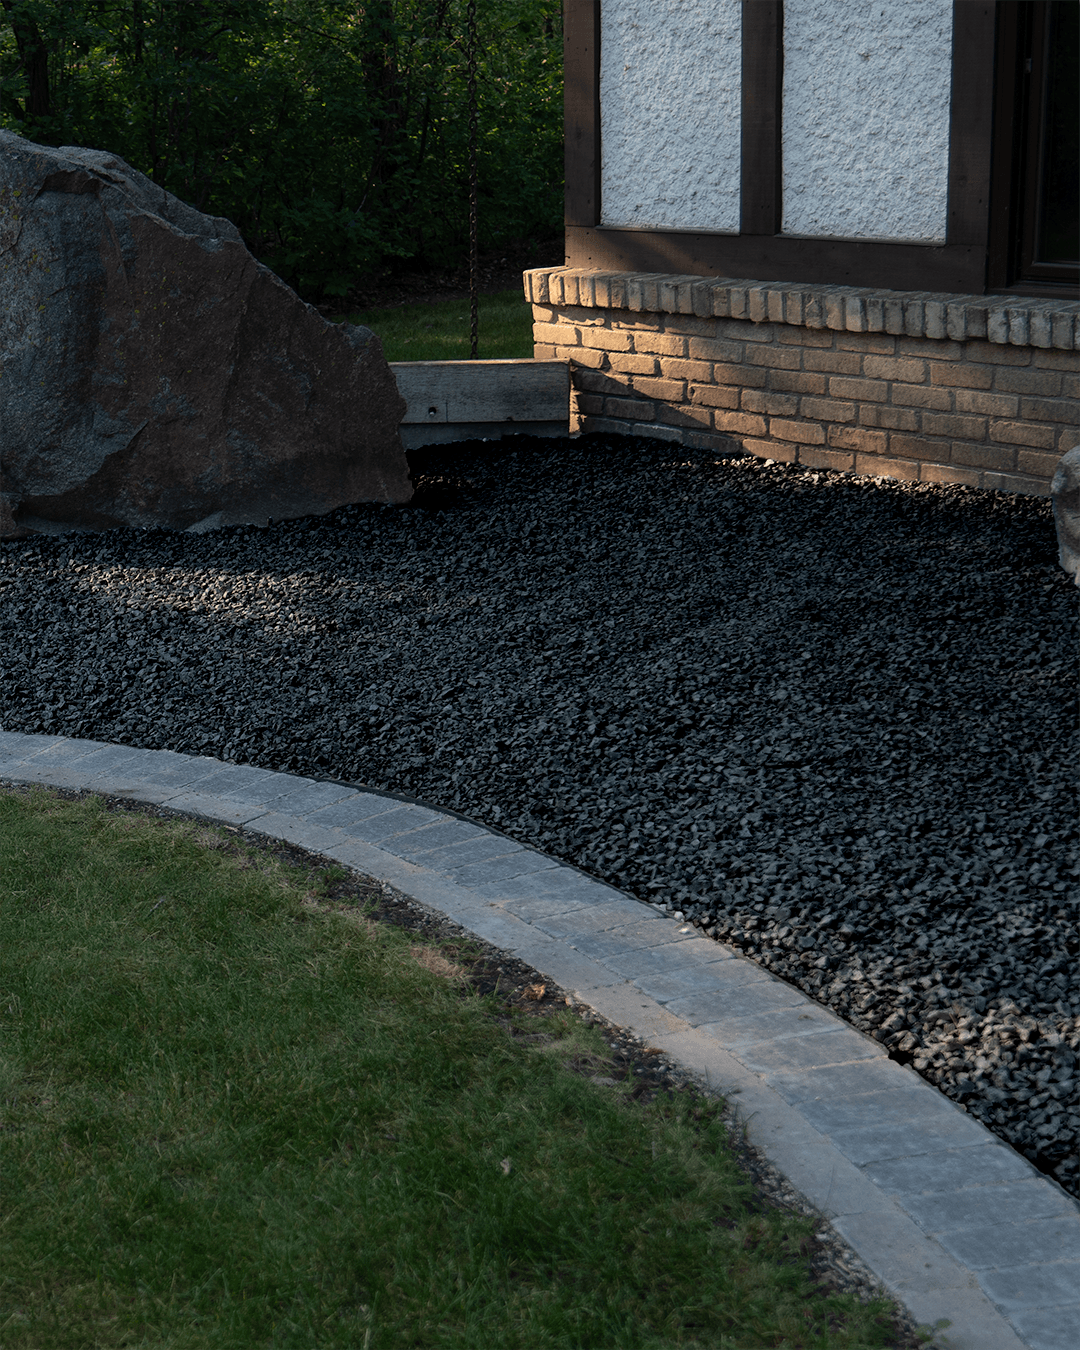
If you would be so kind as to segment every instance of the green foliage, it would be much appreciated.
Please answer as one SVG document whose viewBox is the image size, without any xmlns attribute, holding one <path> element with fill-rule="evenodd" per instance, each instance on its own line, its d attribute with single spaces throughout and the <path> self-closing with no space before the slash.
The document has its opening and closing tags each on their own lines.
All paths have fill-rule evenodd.
<svg viewBox="0 0 1080 1350">
<path fill-rule="evenodd" d="M 460 255 L 467 236 L 467 112 L 465 0 L 162 0 L 2 0 L 0 35 L 0 126 L 43 143 L 84 145 L 116 153 L 186 202 L 234 221 L 257 256 L 310 298 L 345 294 L 356 279 L 399 259 L 442 265 Z M 482 248 L 558 232 L 561 216 L 561 28 L 559 0 L 477 0 L 480 235 Z"/>
</svg>

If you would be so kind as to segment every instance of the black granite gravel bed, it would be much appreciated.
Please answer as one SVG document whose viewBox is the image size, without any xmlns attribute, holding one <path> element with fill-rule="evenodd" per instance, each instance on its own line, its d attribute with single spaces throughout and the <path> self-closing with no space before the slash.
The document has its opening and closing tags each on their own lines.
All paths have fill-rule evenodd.
<svg viewBox="0 0 1080 1350">
<path fill-rule="evenodd" d="M 720 460 L 659 441 L 593 438 L 470 444 L 412 455 L 417 495 L 409 507 L 356 506 L 324 518 L 196 535 L 115 531 L 36 538 L 0 544 L 0 727 L 200 754 L 385 788 L 460 811 L 700 924 L 866 1030 L 1076 1194 L 1078 1189 L 1080 990 L 1077 973 L 1077 591 L 1059 568 L 1048 500 L 809 471 L 747 458 Z"/>
</svg>

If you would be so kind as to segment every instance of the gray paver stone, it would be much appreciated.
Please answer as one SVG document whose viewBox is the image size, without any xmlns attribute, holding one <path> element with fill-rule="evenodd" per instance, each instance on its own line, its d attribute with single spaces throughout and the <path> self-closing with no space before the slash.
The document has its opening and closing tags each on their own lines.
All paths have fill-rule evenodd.
<svg viewBox="0 0 1080 1350">
<path fill-rule="evenodd" d="M 191 815 L 207 818 L 218 818 L 213 813 L 205 809 L 208 804 L 224 804 L 228 799 L 217 795 L 206 796 L 196 792 L 186 783 L 157 786 L 153 781 L 139 779 L 130 781 L 126 789 L 118 787 L 123 780 L 117 779 L 119 796 L 162 803 L 167 802 L 170 809 Z M 261 806 L 242 803 L 232 803 L 233 808 L 251 818 L 265 813 Z"/>
<path fill-rule="evenodd" d="M 462 885 L 470 886 L 475 882 L 493 881 L 548 869 L 557 866 L 550 859 L 527 850 L 522 850 L 516 853 L 449 870 L 446 874 Z"/>
<path fill-rule="evenodd" d="M 478 838 L 487 836 L 487 832 L 479 827 L 457 819 L 444 817 L 417 829 L 407 837 L 396 841 L 395 850 L 397 856 L 426 863 L 425 855 L 436 849 Z"/>
<path fill-rule="evenodd" d="M 610 887 L 589 878 L 574 869 L 566 868 L 560 864 L 555 869 L 540 874 L 537 879 L 537 885 L 544 884 L 543 894 L 557 894 L 566 898 L 576 900 L 582 907 L 602 904 L 614 900 L 633 900 Z"/>
<path fill-rule="evenodd" d="M 770 1075 L 772 1071 L 796 1068 L 824 1067 L 854 1061 L 884 1058 L 884 1054 L 855 1032 L 844 1028 L 838 1023 L 837 1029 L 798 1037 L 793 1037 L 771 1044 L 760 1043 L 740 1048 L 739 1057 L 751 1067 Z"/>
<path fill-rule="evenodd" d="M 641 905 L 634 897 L 627 895 L 615 888 L 588 876 L 577 869 L 559 863 L 558 872 L 549 874 L 553 889 L 587 896 L 590 904 L 617 900 Z M 642 905 L 640 913 L 645 915 L 649 913 L 648 908 Z M 552 861 L 559 862 L 558 858 Z"/>
<path fill-rule="evenodd" d="M 1080 1262 L 1080 1214 L 1073 1218 L 1035 1220 L 1025 1223 L 1000 1224 L 993 1227 L 979 1226 L 947 1231 L 936 1235 L 942 1245 L 962 1262 L 973 1269 L 996 1267 L 1017 1267 L 1033 1263 L 1047 1263 L 1070 1258 Z M 1080 1284 L 1076 1291 L 1080 1297 Z"/>
<path fill-rule="evenodd" d="M 529 940 L 531 935 L 529 925 L 500 909 L 493 907 L 478 906 L 468 911 L 467 926 L 480 937 L 496 946 L 512 951 L 522 943 Z"/>
<path fill-rule="evenodd" d="M 708 996 L 710 992 L 717 996 L 723 987 L 723 982 L 714 971 L 714 966 L 722 966 L 724 962 L 717 962 L 710 965 L 688 965 L 685 969 L 666 972 L 646 973 L 635 976 L 634 981 L 637 986 L 660 1004 L 665 1005 L 676 999 L 692 994 Z M 613 969 L 618 962 L 605 961 Z"/>
<path fill-rule="evenodd" d="M 529 876 L 485 883 L 476 883 L 473 888 L 481 897 L 498 901 L 515 898 L 522 899 L 554 894 L 577 902 L 582 906 L 600 903 L 615 898 L 625 898 L 618 892 L 602 883 L 596 882 L 574 869 L 561 864 L 551 869 Z"/>
<path fill-rule="evenodd" d="M 223 762 L 206 756 L 193 755 L 189 756 L 177 754 L 170 752 L 161 752 L 164 758 L 168 758 L 171 767 L 181 767 L 193 774 L 193 778 L 188 781 L 196 781 L 194 774 L 202 777 L 223 767 Z M 154 772 L 156 778 L 156 767 Z"/>
<path fill-rule="evenodd" d="M 275 776 L 265 770 L 249 767 L 225 766 L 191 781 L 190 789 L 202 795 L 228 798 L 238 803 L 248 803 L 265 804 L 269 781 Z"/>
<path fill-rule="evenodd" d="M 151 752 L 124 747 L 105 746 L 89 752 L 70 766 L 90 779 L 113 773 L 121 774 L 131 768 L 138 766 L 148 769 L 152 766 Z"/>
<path fill-rule="evenodd" d="M 420 860 L 423 865 L 445 874 L 450 874 L 454 868 L 526 851 L 523 846 L 503 837 L 484 832 L 480 835 L 439 847 L 429 852 Z"/>
<path fill-rule="evenodd" d="M 17 782 L 28 786 L 33 785 L 39 787 L 78 790 L 83 786 L 84 777 L 76 771 L 69 771 L 60 765 L 50 766 L 38 766 L 34 760 L 13 766 L 8 776 Z"/>
<path fill-rule="evenodd" d="M 1015 1311 L 1012 1320 L 1032 1350 L 1075 1350 L 1080 1342 L 1080 1304 L 1054 1309 L 1027 1309 Z"/>
<path fill-rule="evenodd" d="M 892 1214 L 857 1212 L 837 1215 L 833 1225 L 851 1243 L 873 1270 L 895 1289 L 941 1290 L 962 1284 L 975 1285 L 975 1277 L 961 1268 L 938 1244 L 921 1232 L 908 1216 L 898 1210 Z"/>
<path fill-rule="evenodd" d="M 715 965 L 729 966 L 730 962 L 718 959 L 719 953 L 710 953 L 707 944 L 704 950 L 690 939 L 681 939 L 658 946 L 637 948 L 618 958 L 613 967 L 620 974 L 636 980 L 646 975 L 656 975 L 671 974 L 698 966 Z M 694 988 L 688 988 L 685 993 L 694 993 Z M 707 956 L 712 959 L 702 959 Z"/>
<path fill-rule="evenodd" d="M 377 796 L 369 793 L 357 792 L 351 796 L 309 813 L 309 817 L 315 824 L 340 828 L 349 833 L 354 826 L 377 815 L 387 813 L 399 804 L 396 800 Z"/>
<path fill-rule="evenodd" d="M 345 800 L 355 795 L 355 790 L 347 786 L 310 780 L 294 779 L 291 785 L 269 797 L 266 804 L 269 810 L 278 813 L 296 816 L 313 813 L 322 808 Z M 275 779 L 288 780 L 289 775 L 275 775 Z"/>
<path fill-rule="evenodd" d="M 904 1201 L 905 1208 L 928 1232 L 939 1232 L 977 1225 L 990 1227 L 1006 1218 L 1011 1223 L 1044 1218 L 1072 1217 L 1076 1212 L 1076 1207 L 1063 1192 L 1049 1185 L 1041 1177 L 1035 1176 L 1029 1180 L 972 1186 L 946 1194 L 908 1195 Z"/>
<path fill-rule="evenodd" d="M 491 882 L 475 884 L 472 889 L 478 897 L 501 904 L 522 900 L 534 900 L 544 897 L 556 897 L 560 900 L 569 900 L 577 888 L 571 881 L 568 869 L 559 867 L 545 872 Z"/>
<path fill-rule="evenodd" d="M 806 999 L 803 1003 L 795 1003 L 748 1016 L 722 1016 L 715 1025 L 714 1032 L 725 1044 L 735 1048 L 791 1036 L 810 1035 L 836 1026 L 836 1019 Z"/>
<path fill-rule="evenodd" d="M 605 967 L 530 928 L 528 936 L 518 945 L 512 948 L 513 953 L 523 961 L 531 965 L 559 986 L 592 1002 L 592 995 L 598 990 L 620 983 Z"/>
<path fill-rule="evenodd" d="M 895 1195 L 935 1194 L 956 1191 L 972 1185 L 973 1179 L 982 1184 L 1001 1181 L 1034 1179 L 1034 1170 L 1026 1160 L 1012 1149 L 995 1142 L 982 1144 L 959 1150 L 946 1150 L 909 1157 L 875 1160 L 865 1165 L 866 1172 L 883 1190 Z"/>
<path fill-rule="evenodd" d="M 78 790 L 85 785 L 85 776 L 76 769 L 71 769 L 61 762 L 51 763 L 41 763 L 35 758 L 13 769 L 12 776 L 21 781 L 48 786 L 68 788 Z"/>
<path fill-rule="evenodd" d="M 37 755 L 50 747 L 66 740 L 67 738 L 41 734 L 25 734 L 0 731 L 0 756 L 21 761 Z M 104 743 L 92 742 L 95 747 Z"/>
<path fill-rule="evenodd" d="M 568 898 L 558 892 L 523 898 L 513 898 L 503 901 L 491 900 L 503 908 L 535 926 L 535 920 L 541 917 L 558 914 L 562 915 L 583 910 L 580 901 Z M 490 893 L 495 887 L 483 887 L 484 893 Z M 545 874 L 534 874 L 521 880 L 532 880 L 533 876 Z"/>
<path fill-rule="evenodd" d="M 874 1091 L 909 1090 L 923 1086 L 923 1081 L 913 1071 L 889 1059 L 884 1054 L 858 1063 L 816 1067 L 810 1071 L 792 1069 L 771 1073 L 769 1080 L 770 1084 L 787 1102 L 796 1103 L 816 1098 L 826 1100 Z"/>
<path fill-rule="evenodd" d="M 160 794 L 170 791 L 177 792 L 185 790 L 202 775 L 202 766 L 186 762 L 179 755 L 170 763 L 154 765 L 148 760 L 145 764 L 136 761 L 126 765 L 122 774 L 118 772 L 116 777 L 119 782 L 139 788 L 140 796 L 145 785 L 147 791 L 154 791 Z M 148 756 L 153 752 L 145 752 Z"/>
<path fill-rule="evenodd" d="M 217 791 L 237 802 L 263 806 L 267 809 L 297 814 L 306 808 L 312 810 L 356 794 L 354 789 L 337 787 L 308 780 L 299 780 L 286 774 L 258 770 L 246 781 L 236 778 L 224 780 L 220 790 L 214 784 L 214 776 L 192 782 L 191 788 L 200 792 Z"/>
<path fill-rule="evenodd" d="M 323 853 L 333 857 L 333 850 L 340 847 L 344 838 L 342 832 L 334 827 L 314 825 L 308 817 L 287 815 L 279 812 L 269 812 L 249 824 L 247 828 L 257 833 L 279 838 L 314 853 Z"/>
<path fill-rule="evenodd" d="M 695 995 L 672 1001 L 668 1009 L 690 1024 L 705 1030 L 720 1017 L 748 1015 L 801 1006 L 810 1002 L 804 995 L 745 961 L 736 959 L 713 963 L 724 968 L 716 974 L 722 986 L 721 1000 L 718 1004 L 711 996 L 705 1000 Z M 717 1033 L 713 1039 L 723 1039 Z"/>
<path fill-rule="evenodd" d="M 1007 1311 L 1023 1307 L 1048 1307 L 1077 1305 L 1080 1286 L 1080 1263 L 1075 1260 L 1040 1264 L 1026 1264 L 1016 1268 L 988 1270 L 982 1273 L 979 1279 L 992 1299 Z"/>
<path fill-rule="evenodd" d="M 442 819 L 439 814 L 426 808 L 409 805 L 401 805 L 389 811 L 369 818 L 346 827 L 348 833 L 355 838 L 378 844 L 397 856 L 395 836 L 410 834 L 414 830 Z"/>
<path fill-rule="evenodd" d="M 57 737 L 48 745 L 42 748 L 34 757 L 45 763 L 71 765 L 87 754 L 109 746 L 107 742 L 86 741 L 65 737 Z"/>
<path fill-rule="evenodd" d="M 634 945 L 644 947 L 661 946 L 673 941 L 671 922 L 658 917 L 654 918 L 649 917 L 643 918 L 637 917 L 627 924 L 615 926 L 612 931 L 633 941 Z M 723 954 L 718 947 L 717 954 L 719 959 Z M 675 933 L 676 941 L 679 935 Z"/>
<path fill-rule="evenodd" d="M 592 959 L 608 963 L 620 957 L 638 950 L 637 944 L 622 938 L 620 934 L 606 930 L 589 932 L 578 935 L 568 935 L 564 938 L 573 948 Z M 550 933 L 545 921 L 539 920 L 532 925 L 556 938 L 563 938 L 563 932 Z"/>
<path fill-rule="evenodd" d="M 187 791 L 186 785 L 163 786 L 147 780 L 116 779 L 107 789 L 103 785 L 99 790 L 114 796 L 165 806 L 171 809 L 183 810 L 186 808 L 173 806 L 175 802 L 186 795 Z M 196 809 L 191 814 L 202 814 Z"/>
<path fill-rule="evenodd" d="M 184 754 L 179 752 L 163 751 L 146 751 L 147 755 L 154 757 L 154 773 L 155 779 L 161 770 L 172 771 L 184 770 L 192 772 L 200 772 L 212 768 L 221 762 L 202 756 Z"/>
<path fill-rule="evenodd" d="M 942 1115 L 913 1119 L 906 1124 L 876 1126 L 871 1112 L 865 1125 L 858 1127 L 828 1130 L 828 1134 L 838 1149 L 857 1164 L 862 1165 L 876 1159 L 934 1153 L 945 1148 L 961 1148 L 985 1143 L 990 1137 L 984 1127 L 967 1117 L 952 1118 Z M 932 1111 L 934 1105 L 931 1097 L 927 1104 Z"/>
<path fill-rule="evenodd" d="M 170 808 L 191 815 L 235 825 L 247 825 L 266 813 L 264 808 L 257 805 L 234 802 L 225 797 L 182 790 L 180 793 L 171 793 L 166 799 Z"/>
<path fill-rule="evenodd" d="M 916 1083 L 901 1089 L 855 1093 L 841 1097 L 826 1097 L 800 1102 L 800 1111 L 824 1132 L 830 1133 L 848 1128 L 861 1127 L 869 1120 L 882 1127 L 904 1124 L 922 1124 L 932 1119 L 950 1123 L 958 1119 L 971 1120 L 940 1093 L 926 1091 Z"/>
<path fill-rule="evenodd" d="M 553 914 L 535 919 L 536 925 L 551 936 L 584 935 L 589 933 L 598 934 L 620 929 L 623 934 L 623 948 L 640 945 L 625 931 L 638 917 L 634 906 L 625 902 L 604 901 L 600 903 L 564 912 L 569 918 Z"/>
</svg>

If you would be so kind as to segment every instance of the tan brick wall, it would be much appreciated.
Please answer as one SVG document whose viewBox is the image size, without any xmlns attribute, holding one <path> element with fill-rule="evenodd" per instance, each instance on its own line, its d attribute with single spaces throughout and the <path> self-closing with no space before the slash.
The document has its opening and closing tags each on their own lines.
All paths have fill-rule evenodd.
<svg viewBox="0 0 1080 1350">
<path fill-rule="evenodd" d="M 570 360 L 574 393 L 570 429 L 660 436 L 720 452 L 744 451 L 778 460 L 882 476 L 1045 494 L 1059 457 L 1080 441 L 1080 362 L 1065 324 L 1069 307 L 1030 301 L 1035 317 L 985 298 L 852 294 L 814 296 L 801 287 L 793 297 L 753 283 L 724 283 L 726 314 L 714 297 L 721 284 L 698 279 L 576 274 L 544 271 L 525 275 L 545 278 L 545 303 L 534 303 L 535 356 Z M 1063 346 L 1031 345 L 1032 329 L 1048 343 L 1056 333 Z M 896 332 L 862 330 L 890 323 Z M 583 297 L 609 303 L 579 304 Z"/>
</svg>

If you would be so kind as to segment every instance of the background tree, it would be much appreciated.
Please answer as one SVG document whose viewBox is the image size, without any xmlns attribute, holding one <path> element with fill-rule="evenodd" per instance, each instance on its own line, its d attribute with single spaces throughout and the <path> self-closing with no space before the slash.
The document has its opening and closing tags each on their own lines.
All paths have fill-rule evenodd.
<svg viewBox="0 0 1080 1350">
<path fill-rule="evenodd" d="M 0 0 L 0 126 L 43 143 L 85 145 L 119 154 L 160 184 L 200 209 L 234 220 L 255 254 L 310 298 L 344 294 L 362 278 L 399 263 L 445 265 L 461 257 L 467 230 L 464 0 L 94 0 Z M 486 248 L 557 234 L 562 224 L 561 24 L 559 0 L 477 0 L 480 41 L 480 243 Z"/>
</svg>

